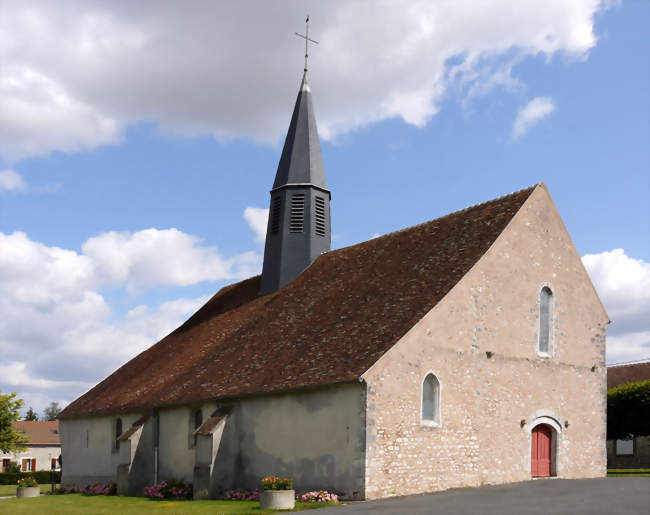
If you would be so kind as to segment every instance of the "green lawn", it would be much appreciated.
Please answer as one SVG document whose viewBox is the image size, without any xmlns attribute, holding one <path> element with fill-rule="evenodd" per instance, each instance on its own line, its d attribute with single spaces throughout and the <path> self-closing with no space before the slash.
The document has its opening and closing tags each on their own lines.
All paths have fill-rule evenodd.
<svg viewBox="0 0 650 515">
<path fill-rule="evenodd" d="M 607 477 L 650 477 L 650 468 L 643 468 L 639 469 L 607 469 Z"/>
<path fill-rule="evenodd" d="M 205 514 L 215 515 L 224 514 L 248 514 L 253 515 L 276 512 L 259 509 L 259 502 L 249 501 L 155 501 L 140 497 L 100 496 L 84 496 L 80 494 L 70 494 L 26 499 L 8 499 L 0 500 L 0 512 L 14 515 L 33 514 L 64 515 L 112 514 L 126 515 L 147 513 L 192 515 Z M 323 503 L 296 503 L 296 511 L 322 507 L 328 505 Z"/>
<path fill-rule="evenodd" d="M 17 485 L 0 485 L 0 497 L 5 496 L 15 495 L 16 491 Z M 41 492 L 43 493 L 51 491 L 51 484 L 41 484 Z"/>
</svg>

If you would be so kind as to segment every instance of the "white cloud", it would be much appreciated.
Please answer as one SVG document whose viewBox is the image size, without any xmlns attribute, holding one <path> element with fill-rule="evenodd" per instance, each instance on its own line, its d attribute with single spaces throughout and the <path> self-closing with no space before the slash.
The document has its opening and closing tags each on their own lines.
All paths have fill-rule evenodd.
<svg viewBox="0 0 650 515">
<path fill-rule="evenodd" d="M 222 257 L 215 247 L 201 247 L 199 238 L 174 229 L 160 230 L 151 228 L 134 233 L 122 232 L 108 232 L 89 239 L 82 246 L 83 254 L 92 259 L 97 271 L 97 276 L 103 283 L 124 284 L 132 287 L 157 285 L 161 284 L 185 286 L 205 281 L 239 278 L 254 274 L 259 267 L 259 256 L 253 253 L 245 253 L 229 259 Z"/>
<path fill-rule="evenodd" d="M 85 382 L 67 381 L 55 381 L 33 377 L 28 373 L 26 362 L 14 361 L 0 362 L 0 375 L 3 379 L 3 383 L 11 388 L 17 388 L 31 390 L 40 390 L 58 387 L 87 388 L 91 385 Z"/>
<path fill-rule="evenodd" d="M 22 176 L 13 170 L 9 169 L 5 170 L 0 170 L 0 192 L 4 191 L 19 190 L 23 190 L 26 188 L 26 184 Z"/>
<path fill-rule="evenodd" d="M 650 357 L 650 263 L 639 259 L 634 259 L 626 255 L 624 249 L 616 249 L 598 254 L 588 254 L 581 258 L 612 321 L 608 329 L 607 358 L 609 363 L 647 358 Z"/>
<path fill-rule="evenodd" d="M 607 360 L 608 364 L 614 364 L 642 360 L 650 358 L 650 331 L 642 331 L 644 332 L 629 333 L 618 336 L 614 335 L 608 336 L 607 341 Z"/>
<path fill-rule="evenodd" d="M 301 42 L 292 33 L 301 29 L 305 10 L 311 14 L 313 36 L 321 42 L 312 52 L 311 79 L 321 134 L 327 138 L 379 120 L 397 116 L 418 127 L 434 116 L 451 84 L 459 85 L 470 97 L 501 86 L 510 89 L 521 86 L 512 72 L 513 64 L 542 53 L 549 59 L 558 52 L 582 60 L 595 45 L 594 15 L 611 5 L 600 0 L 492 1 L 459 0 L 452 2 L 343 0 L 302 4 L 243 1 L 235 3 L 196 1 L 190 6 L 171 0 L 152 2 L 61 2 L 5 0 L 0 7 L 0 153 L 11 159 L 58 150 L 69 152 L 118 141 L 125 125 L 150 120 L 168 131 L 187 135 L 210 134 L 221 139 L 242 137 L 276 143 L 288 124 L 287 116 L 296 95 L 302 63 Z"/>
<path fill-rule="evenodd" d="M 56 150 L 68 152 L 118 142 L 120 127 L 116 121 L 101 114 L 96 106 L 90 106 L 73 97 L 64 87 L 53 79 L 31 69 L 9 66 L 0 73 L 0 135 L 0 153 L 10 159 L 49 152 Z"/>
<path fill-rule="evenodd" d="M 215 247 L 201 245 L 199 238 L 174 229 L 146 229 L 135 233 L 121 232 L 108 232 L 89 239 L 82 245 L 82 253 L 56 247 L 50 247 L 29 239 L 26 233 L 0 234 L 0 290 L 7 289 L 15 301 L 45 309 L 64 298 L 73 298 L 81 303 L 87 300 L 83 297 L 88 291 L 107 286 L 119 286 L 131 289 L 161 285 L 186 286 L 206 281 L 212 282 L 227 279 L 238 279 L 258 273 L 261 267 L 261 256 L 253 252 L 247 252 L 228 258 L 221 256 Z"/>
<path fill-rule="evenodd" d="M 533 126 L 552 113 L 556 108 L 554 101 L 548 97 L 536 97 L 529 102 L 523 107 L 519 109 L 513 126 L 512 135 L 513 140 L 519 139 Z"/>
<path fill-rule="evenodd" d="M 81 246 L 81 252 L 46 245 L 32 240 L 24 233 L 0 234 L 0 391 L 18 390 L 29 404 L 40 410 L 53 400 L 71 400 L 125 362 L 170 332 L 206 301 L 208 297 L 180 298 L 152 306 L 140 304 L 119 317 L 113 308 L 132 301 L 132 295 L 125 295 L 124 291 L 138 292 L 147 287 L 164 286 L 181 287 L 200 283 L 243 278 L 259 272 L 262 257 L 252 251 L 225 258 L 213 247 L 205 245 L 196 237 L 174 229 L 149 229 L 132 233 L 107 232 L 89 239 Z M 112 298 L 119 297 L 109 304 L 101 292 L 109 287 Z"/>
<path fill-rule="evenodd" d="M 253 207 L 247 207 L 244 212 L 243 217 L 255 234 L 256 241 L 263 244 L 265 241 L 268 221 L 269 209 L 265 209 Z"/>
</svg>

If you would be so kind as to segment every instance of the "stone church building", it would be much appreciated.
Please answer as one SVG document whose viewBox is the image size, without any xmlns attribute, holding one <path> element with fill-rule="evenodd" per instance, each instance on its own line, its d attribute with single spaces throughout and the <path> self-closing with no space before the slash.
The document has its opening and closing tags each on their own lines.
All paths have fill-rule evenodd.
<svg viewBox="0 0 650 515">
<path fill-rule="evenodd" d="M 458 487 L 521 481 L 536 477 L 600 477 L 605 475 L 606 392 L 605 333 L 608 318 L 545 185 L 541 184 L 424 223 L 352 246 L 330 251 L 330 198 L 308 82 L 305 71 L 272 190 L 262 274 L 223 288 L 179 328 L 139 355 L 69 405 L 60 415 L 64 485 L 117 481 L 120 492 L 140 496 L 144 487 L 173 477 L 194 483 L 196 497 L 218 497 L 231 488 L 256 488 L 264 475 L 292 476 L 297 490 L 326 489 L 351 499 L 371 499 Z"/>
</svg>

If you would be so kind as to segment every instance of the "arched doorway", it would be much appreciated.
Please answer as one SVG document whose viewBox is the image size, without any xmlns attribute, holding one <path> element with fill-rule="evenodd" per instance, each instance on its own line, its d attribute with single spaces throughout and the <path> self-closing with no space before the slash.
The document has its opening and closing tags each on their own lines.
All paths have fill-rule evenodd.
<svg viewBox="0 0 650 515">
<path fill-rule="evenodd" d="M 532 429 L 531 436 L 531 441 L 532 445 L 531 454 L 531 473 L 532 477 L 550 477 L 554 468 L 553 444 L 552 446 L 554 429 L 546 424 L 539 424 Z"/>
</svg>

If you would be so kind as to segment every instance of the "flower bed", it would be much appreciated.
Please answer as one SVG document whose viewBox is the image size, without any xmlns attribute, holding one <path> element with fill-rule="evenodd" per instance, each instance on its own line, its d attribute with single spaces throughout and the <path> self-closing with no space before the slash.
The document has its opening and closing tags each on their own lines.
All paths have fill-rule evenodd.
<svg viewBox="0 0 650 515">
<path fill-rule="evenodd" d="M 319 491 L 314 491 L 308 492 L 300 496 L 300 501 L 304 503 L 310 503 L 314 502 L 325 503 L 339 503 L 337 494 L 327 492 L 326 490 L 321 490 Z"/>
<path fill-rule="evenodd" d="M 91 496 L 104 495 L 104 496 L 115 495 L 117 494 L 117 487 L 116 483 L 100 484 L 102 483 L 97 483 L 93 484 L 88 484 L 81 488 L 77 492 L 87 496 Z M 70 489 L 71 491 L 67 493 L 73 493 L 74 489 Z"/>
<path fill-rule="evenodd" d="M 260 490 L 256 489 L 252 491 L 240 490 L 232 490 L 227 492 L 225 498 L 226 500 L 249 501 L 259 501 L 259 491 Z"/>
<path fill-rule="evenodd" d="M 159 484 L 145 487 L 144 492 L 144 496 L 153 499 L 193 499 L 193 486 L 181 479 L 179 480 L 166 480 Z"/>
</svg>

